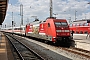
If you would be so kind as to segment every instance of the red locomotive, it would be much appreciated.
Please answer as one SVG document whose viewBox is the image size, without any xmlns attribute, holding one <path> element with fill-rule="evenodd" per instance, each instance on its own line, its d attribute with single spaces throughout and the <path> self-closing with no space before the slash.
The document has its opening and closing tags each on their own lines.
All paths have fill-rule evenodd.
<svg viewBox="0 0 90 60">
<path fill-rule="evenodd" d="M 74 33 L 81 34 L 85 34 L 90 32 L 90 19 L 85 19 L 87 20 L 81 20 L 73 21 L 72 25 L 71 23 L 70 26 L 70 30 L 72 31 L 73 29 Z"/>
<path fill-rule="evenodd" d="M 26 36 L 30 36 L 38 38 L 43 39 L 47 41 L 50 41 L 54 43 L 57 43 L 68 46 L 74 46 L 74 42 L 71 38 L 70 30 L 67 22 L 65 19 L 60 19 L 52 18 L 48 18 L 45 22 L 37 21 L 33 23 L 27 24 L 26 27 L 25 34 Z"/>
</svg>

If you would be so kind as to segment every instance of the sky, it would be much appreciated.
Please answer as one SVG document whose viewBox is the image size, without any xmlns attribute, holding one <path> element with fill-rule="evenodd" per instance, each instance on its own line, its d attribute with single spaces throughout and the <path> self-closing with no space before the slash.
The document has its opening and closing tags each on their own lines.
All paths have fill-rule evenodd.
<svg viewBox="0 0 90 60">
<path fill-rule="evenodd" d="M 35 17 L 31 17 L 33 16 L 37 16 L 38 19 L 42 21 L 42 20 L 46 20 L 47 17 L 49 17 L 49 12 L 50 0 L 9 0 L 7 10 L 5 19 L 2 25 L 4 26 L 5 24 L 8 28 L 9 27 L 12 25 L 12 20 L 14 21 L 15 25 L 16 26 L 20 26 L 21 22 L 20 9 L 20 5 L 23 4 L 23 24 L 26 25 L 26 24 L 31 22 L 35 20 Z M 90 4 L 86 4 L 89 2 L 90 2 L 90 0 L 52 0 L 53 2 L 53 16 L 58 18 L 59 19 L 65 19 L 69 22 L 70 20 L 73 21 L 75 20 L 75 13 L 76 15 L 76 20 L 86 19 L 90 19 Z M 13 15 L 12 14 L 13 11 Z M 13 20 L 12 18 L 13 17 Z"/>
</svg>

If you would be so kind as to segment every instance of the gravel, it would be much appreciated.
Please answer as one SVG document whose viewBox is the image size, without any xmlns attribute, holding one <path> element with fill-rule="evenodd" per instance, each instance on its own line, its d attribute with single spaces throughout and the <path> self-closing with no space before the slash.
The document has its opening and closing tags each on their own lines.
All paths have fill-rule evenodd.
<svg viewBox="0 0 90 60">
<path fill-rule="evenodd" d="M 38 53 L 43 57 L 46 59 L 44 60 L 90 60 L 86 58 L 76 54 L 68 52 L 59 48 L 54 46 L 48 45 L 44 43 L 33 40 L 26 38 L 24 38 L 26 39 L 22 41 L 27 44 L 27 45 Z"/>
</svg>

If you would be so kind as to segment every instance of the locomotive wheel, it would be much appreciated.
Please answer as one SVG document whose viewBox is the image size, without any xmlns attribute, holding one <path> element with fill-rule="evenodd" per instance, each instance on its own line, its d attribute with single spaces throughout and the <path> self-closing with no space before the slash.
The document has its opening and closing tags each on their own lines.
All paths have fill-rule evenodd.
<svg viewBox="0 0 90 60">
<path fill-rule="evenodd" d="M 76 43 L 75 45 L 75 41 L 71 41 L 70 46 L 71 47 L 75 47 Z"/>
<path fill-rule="evenodd" d="M 48 41 L 45 41 L 45 43 L 48 43 Z"/>
</svg>

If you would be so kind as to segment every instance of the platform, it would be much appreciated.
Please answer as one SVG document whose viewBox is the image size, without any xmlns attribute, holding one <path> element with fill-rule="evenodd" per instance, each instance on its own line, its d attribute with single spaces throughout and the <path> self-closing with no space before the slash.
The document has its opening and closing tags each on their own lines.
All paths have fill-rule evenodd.
<svg viewBox="0 0 90 60">
<path fill-rule="evenodd" d="M 74 34 L 73 38 L 75 41 L 79 41 L 83 42 L 90 43 L 90 39 L 89 35 L 86 39 L 87 34 Z"/>
<path fill-rule="evenodd" d="M 8 42 L 3 33 L 0 32 L 0 60 L 14 60 L 13 56 L 11 52 L 10 46 L 9 46 Z M 74 34 L 73 39 L 75 40 L 76 46 L 77 48 L 81 48 L 87 50 L 89 50 L 90 52 L 90 47 L 89 49 L 90 45 L 90 38 L 89 37 L 86 39 L 87 34 Z"/>
<path fill-rule="evenodd" d="M 11 54 L 11 50 L 9 46 L 5 37 L 3 33 L 0 32 L 0 60 L 14 60 L 13 57 L 12 52 Z"/>
<path fill-rule="evenodd" d="M 89 49 L 90 45 L 90 37 L 88 36 L 86 40 L 86 38 L 87 34 L 74 34 L 73 37 L 74 40 L 76 44 L 77 49 L 78 48 L 80 48 L 90 51 L 90 47 Z"/>
</svg>

